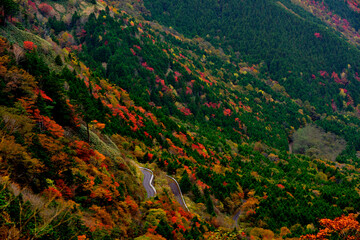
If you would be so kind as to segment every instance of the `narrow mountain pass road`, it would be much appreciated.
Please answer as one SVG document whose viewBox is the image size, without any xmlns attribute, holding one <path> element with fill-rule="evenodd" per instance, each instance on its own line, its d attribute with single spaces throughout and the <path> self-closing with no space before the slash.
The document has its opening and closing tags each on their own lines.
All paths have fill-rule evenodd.
<svg viewBox="0 0 360 240">
<path fill-rule="evenodd" d="M 152 183 L 154 177 L 153 172 L 149 169 L 141 167 L 139 167 L 144 176 L 143 181 L 143 185 L 145 189 L 147 192 L 147 198 L 155 197 L 156 193 L 156 190 Z M 182 207 L 184 210 L 189 211 L 182 194 L 180 187 L 178 183 L 174 178 L 167 175 L 168 183 L 177 201 Z M 238 228 L 238 221 L 239 217 L 243 214 L 243 210 L 239 209 L 236 213 L 232 218 L 234 222 L 232 228 Z M 242 203 L 243 203 L 247 202 L 244 199 Z"/>
<path fill-rule="evenodd" d="M 156 194 L 156 190 L 152 183 L 154 177 L 153 172 L 149 169 L 141 167 L 139 167 L 144 176 L 143 181 L 143 185 L 147 193 L 147 198 L 155 197 Z M 178 183 L 174 178 L 167 175 L 168 183 L 174 195 L 177 202 L 181 205 L 184 210 L 189 211 L 182 194 L 180 187 Z M 237 228 L 238 226 L 238 221 L 239 217 L 243 214 L 243 212 L 240 208 L 233 217 L 234 224 L 233 224 L 232 228 Z M 243 203 L 247 202 L 246 201 L 243 200 Z"/>
<path fill-rule="evenodd" d="M 234 224 L 232 228 L 237 228 L 238 226 L 238 220 L 240 216 L 242 213 L 242 212 L 240 209 L 235 215 L 233 218 Z"/>
<path fill-rule="evenodd" d="M 156 194 L 156 190 L 152 184 L 153 178 L 154 176 L 151 170 L 146 168 L 140 167 L 139 167 L 141 171 L 144 175 L 143 184 L 144 187 L 147 192 L 147 198 L 150 198 L 155 196 Z"/>
<path fill-rule="evenodd" d="M 238 226 L 238 220 L 240 216 L 241 215 L 242 215 L 244 211 L 241 209 L 239 210 L 238 210 L 232 219 L 233 219 L 234 223 L 233 227 L 231 228 L 237 228 Z M 242 204 L 244 204 L 246 201 L 247 200 L 242 200 Z"/>
<path fill-rule="evenodd" d="M 147 198 L 150 198 L 155 196 L 156 194 L 156 190 L 152 183 L 154 177 L 153 172 L 149 169 L 141 167 L 139 167 L 144 176 L 143 181 L 143 185 L 147 193 Z M 189 211 L 182 194 L 180 187 L 178 183 L 173 177 L 168 176 L 167 175 L 168 183 L 178 203 L 187 211 Z"/>
<path fill-rule="evenodd" d="M 168 182 L 171 189 L 173 193 L 174 194 L 177 201 L 186 211 L 190 211 L 189 210 L 186 204 L 182 194 L 181 191 L 180 187 L 177 181 L 173 178 L 169 176 L 167 176 L 168 178 Z"/>
</svg>

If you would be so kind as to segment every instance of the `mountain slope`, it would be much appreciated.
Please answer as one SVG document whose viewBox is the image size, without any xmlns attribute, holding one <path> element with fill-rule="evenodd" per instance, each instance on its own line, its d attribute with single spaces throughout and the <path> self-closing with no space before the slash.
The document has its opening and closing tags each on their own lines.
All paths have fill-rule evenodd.
<svg viewBox="0 0 360 240">
<path fill-rule="evenodd" d="M 0 147 L 2 170 L 2 224 L 12 223 L 3 229 L 7 238 L 15 229 L 19 237 L 66 239 L 73 237 L 96 239 L 137 238 L 142 239 L 196 239 L 216 237 L 232 238 L 254 236 L 298 237 L 303 234 L 316 232 L 319 218 L 333 218 L 356 211 L 359 207 L 357 159 L 355 155 L 357 137 L 348 133 L 358 131 L 356 111 L 349 111 L 356 104 L 355 100 L 341 109 L 337 104 L 357 94 L 347 89 L 348 84 L 339 91 L 338 87 L 346 84 L 343 76 L 333 76 L 336 82 L 330 83 L 330 76 L 314 76 L 329 85 L 324 89 L 337 95 L 325 94 L 329 107 L 318 107 L 322 99 L 296 100 L 285 83 L 290 80 L 272 78 L 272 72 L 266 72 L 264 63 L 252 64 L 241 61 L 216 47 L 222 41 L 215 39 L 214 46 L 200 37 L 189 39 L 170 28 L 143 19 L 140 14 L 131 15 L 117 6 L 125 6 L 132 11 L 145 11 L 141 3 L 99 2 L 95 5 L 86 2 L 36 3 L 29 1 L 21 4 L 28 18 L 21 14 L 0 30 L 13 44 L 2 38 L 1 45 L 1 67 L 2 141 Z M 347 139 L 348 149 L 335 162 L 338 153 L 328 156 L 320 153 L 318 145 L 309 145 L 306 139 L 296 139 L 302 133 L 298 129 L 315 123 Z M 157 195 L 147 201 L 138 166 L 146 166 L 154 171 Z M 176 202 L 167 183 L 166 174 L 178 179 L 190 212 L 186 212 Z M 28 216 L 13 206 L 24 206 L 30 204 L 31 216 L 39 215 L 45 230 L 35 232 L 32 223 L 35 217 L 27 217 L 26 232 L 19 219 Z M 14 190 L 16 185 L 35 196 L 42 196 L 46 204 L 44 209 L 37 210 L 35 203 Z M 319 141 L 325 144 L 332 139 L 338 139 L 332 147 L 340 149 L 344 141 L 318 128 Z M 50 206 L 74 206 L 72 211 L 50 217 L 46 213 Z M 258 6 L 270 6 L 276 16 L 287 16 L 283 7 L 265 2 L 258 2 Z M 288 150 L 294 140 L 294 145 L 302 141 L 303 152 L 309 156 L 291 154 Z M 232 216 L 241 211 L 238 231 L 231 234 Z M 299 81 L 297 73 L 279 72 L 282 77 Z M 351 66 L 346 73 L 349 77 L 354 72 Z M 333 36 L 329 33 L 321 32 L 322 36 Z M 6 206 L 5 201 L 11 202 L 13 207 Z M 333 37 L 335 43 L 341 42 L 339 38 Z M 310 17 L 304 11 L 302 17 Z M 340 46 L 349 46 L 344 41 Z"/>
<path fill-rule="evenodd" d="M 221 46 L 226 52 L 232 55 L 232 60 L 239 59 L 248 59 L 256 63 L 260 63 L 260 71 L 279 83 L 283 86 L 292 99 L 299 99 L 304 102 L 308 101 L 321 114 L 328 114 L 350 112 L 357 116 L 358 112 L 359 87 L 358 68 L 359 49 L 343 40 L 338 34 L 294 4 L 284 0 L 282 5 L 274 1 L 222 1 L 215 4 L 199 1 L 160 1 L 144 1 L 151 14 L 146 16 L 150 19 L 155 19 L 168 26 L 172 26 L 189 36 L 199 35 L 217 46 Z M 316 1 L 294 1 L 302 6 L 312 6 L 309 10 L 317 17 L 322 5 Z M 334 27 L 343 29 L 345 20 L 335 16 L 339 23 L 334 23 Z M 359 150 L 358 140 L 354 141 L 349 139 L 356 150 Z M 334 131 L 333 127 L 325 129 Z M 346 139 L 350 136 L 343 135 Z M 326 10 L 323 15 L 327 16 Z M 328 24 L 332 26 L 332 21 Z M 356 38 L 356 34 L 351 37 Z"/>
</svg>

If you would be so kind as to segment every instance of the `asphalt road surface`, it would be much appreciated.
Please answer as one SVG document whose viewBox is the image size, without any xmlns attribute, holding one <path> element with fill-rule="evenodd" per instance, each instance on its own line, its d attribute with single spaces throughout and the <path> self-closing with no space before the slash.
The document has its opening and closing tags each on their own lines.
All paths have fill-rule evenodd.
<svg viewBox="0 0 360 240">
<path fill-rule="evenodd" d="M 143 183 L 144 188 L 147 192 L 147 197 L 150 198 L 155 196 L 156 194 L 156 190 L 152 184 L 153 178 L 154 176 L 151 170 L 146 168 L 140 167 L 141 172 L 144 174 Z M 169 176 L 167 176 L 169 185 L 177 201 L 185 210 L 189 211 L 187 206 L 183 198 L 180 187 L 175 179 Z"/>
<path fill-rule="evenodd" d="M 238 226 L 238 220 L 241 214 L 242 216 L 243 212 L 240 208 L 240 210 L 238 210 L 238 213 L 237 211 L 233 218 L 234 223 L 233 228 L 235 227 L 236 229 Z M 242 204 L 244 204 L 246 201 L 247 200 L 242 200 Z"/>
<path fill-rule="evenodd" d="M 235 215 L 233 218 L 234 223 L 233 228 L 237 228 L 238 226 L 238 221 L 239 217 L 242 213 L 242 212 L 240 209 Z"/>
<path fill-rule="evenodd" d="M 174 194 L 177 201 L 185 210 L 189 211 L 187 206 L 184 200 L 182 195 L 181 190 L 176 180 L 173 178 L 169 176 L 167 176 L 169 180 L 168 182 L 171 189 L 173 193 Z"/>
<path fill-rule="evenodd" d="M 156 194 L 156 190 L 152 184 L 153 176 L 153 175 L 152 171 L 146 168 L 144 168 L 140 167 L 141 172 L 144 174 L 143 185 L 145 189 L 147 192 L 147 197 L 150 198 L 155 196 Z"/>
</svg>

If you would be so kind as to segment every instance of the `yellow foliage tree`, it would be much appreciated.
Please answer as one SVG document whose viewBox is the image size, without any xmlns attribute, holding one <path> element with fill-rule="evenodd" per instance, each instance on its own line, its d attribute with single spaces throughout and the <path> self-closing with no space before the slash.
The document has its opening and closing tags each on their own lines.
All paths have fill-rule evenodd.
<svg viewBox="0 0 360 240">
<path fill-rule="evenodd" d="M 23 146 L 15 142 L 15 138 L 12 136 L 4 136 L 0 131 L 0 136 L 2 136 L 0 143 L 0 168 L 5 169 L 10 168 L 14 172 L 13 176 L 17 177 L 26 176 L 28 172 L 31 175 L 36 173 L 40 173 L 44 168 L 43 164 L 37 159 L 33 158 L 28 154 L 27 149 Z"/>
<path fill-rule="evenodd" d="M 37 84 L 34 77 L 25 71 L 26 70 L 15 68 L 17 67 L 12 67 L 5 72 L 3 77 L 6 83 L 6 90 L 8 91 L 12 91 L 18 93 L 22 95 L 32 95 L 35 88 L 36 88 Z"/>
<path fill-rule="evenodd" d="M 146 218 L 145 225 L 146 226 L 147 224 L 147 227 L 152 226 L 157 226 L 161 219 L 165 220 L 166 222 L 166 213 L 163 209 L 159 208 L 155 208 L 157 209 L 150 209 Z"/>
<path fill-rule="evenodd" d="M 274 239 L 274 233 L 270 230 L 265 229 L 255 227 L 257 228 L 253 228 L 250 232 L 250 239 L 253 240 L 270 240 Z"/>
<path fill-rule="evenodd" d="M 280 230 L 280 235 L 281 237 L 285 237 L 286 235 L 291 234 L 291 231 L 286 227 L 282 227 Z"/>
</svg>

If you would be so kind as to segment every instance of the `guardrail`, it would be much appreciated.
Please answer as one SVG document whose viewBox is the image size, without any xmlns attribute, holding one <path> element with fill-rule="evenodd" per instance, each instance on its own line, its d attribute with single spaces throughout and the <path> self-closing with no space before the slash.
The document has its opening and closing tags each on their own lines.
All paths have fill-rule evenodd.
<svg viewBox="0 0 360 240">
<path fill-rule="evenodd" d="M 150 187 L 152 188 L 155 193 L 156 196 L 156 192 L 157 193 L 155 188 L 152 184 L 152 183 L 154 176 L 153 172 L 149 169 L 148 168 L 140 167 L 139 168 L 147 171 L 151 173 L 151 177 L 149 183 Z"/>
</svg>

